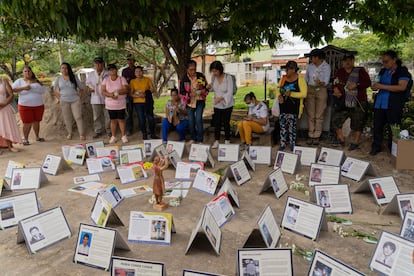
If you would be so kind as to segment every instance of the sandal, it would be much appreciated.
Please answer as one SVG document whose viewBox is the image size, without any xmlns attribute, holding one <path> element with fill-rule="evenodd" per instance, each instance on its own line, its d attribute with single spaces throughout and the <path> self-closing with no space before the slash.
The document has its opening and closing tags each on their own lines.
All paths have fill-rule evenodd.
<svg viewBox="0 0 414 276">
<path fill-rule="evenodd" d="M 72 134 L 68 134 L 66 138 L 68 139 L 66 140 L 71 140 L 72 138 Z"/>
<path fill-rule="evenodd" d="M 85 136 L 81 135 L 80 138 L 80 140 L 83 140 L 81 141 L 86 140 Z"/>
<path fill-rule="evenodd" d="M 12 147 L 8 149 L 10 150 L 8 151 L 16 153 L 20 151 L 19 150 L 15 148 Z"/>
<path fill-rule="evenodd" d="M 41 142 L 45 142 L 45 139 L 44 138 L 40 138 L 40 137 L 36 139 L 36 141 Z"/>
<path fill-rule="evenodd" d="M 22 143 L 22 144 L 26 146 L 31 144 L 30 143 L 29 141 L 24 139 Z"/>
</svg>

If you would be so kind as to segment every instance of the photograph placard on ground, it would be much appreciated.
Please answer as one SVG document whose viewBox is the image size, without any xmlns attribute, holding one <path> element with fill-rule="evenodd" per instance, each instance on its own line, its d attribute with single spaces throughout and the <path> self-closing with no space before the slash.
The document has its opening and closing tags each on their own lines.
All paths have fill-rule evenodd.
<svg viewBox="0 0 414 276">
<path fill-rule="evenodd" d="M 218 149 L 218 161 L 221 162 L 235 162 L 239 160 L 240 146 L 237 144 L 219 144 Z"/>
<path fill-rule="evenodd" d="M 249 172 L 244 161 L 242 161 L 242 160 L 232 164 L 230 167 L 231 176 L 235 179 L 236 182 L 239 186 L 245 183 L 251 179 L 250 173 Z"/>
<path fill-rule="evenodd" d="M 177 168 L 177 166 L 178 162 L 182 162 L 181 158 L 177 152 L 178 151 L 173 150 L 172 152 L 168 153 L 168 157 L 171 165 L 175 168 Z"/>
<path fill-rule="evenodd" d="M 153 159 L 157 156 L 161 158 L 162 159 L 168 158 L 168 154 L 169 155 L 166 148 L 164 144 L 163 143 L 153 148 L 153 151 L 151 155 L 150 160 L 155 160 Z"/>
<path fill-rule="evenodd" d="M 202 170 L 198 170 L 192 186 L 192 188 L 210 195 L 214 195 L 218 184 L 220 179 L 220 175 Z"/>
<path fill-rule="evenodd" d="M 322 147 L 319 155 L 317 163 L 322 164 L 336 166 L 341 166 L 342 163 L 345 158 L 345 155 L 343 151 L 324 147 Z"/>
<path fill-rule="evenodd" d="M 108 146 L 100 148 L 96 148 L 96 157 L 111 157 L 112 161 L 116 164 L 119 164 L 119 146 L 117 146 L 111 145 L 113 146 Z"/>
<path fill-rule="evenodd" d="M 340 178 L 340 166 L 326 165 L 314 163 L 311 166 L 309 176 L 309 186 L 319 185 L 326 184 L 339 184 Z"/>
<path fill-rule="evenodd" d="M 127 150 L 142 149 L 140 150 L 144 153 L 143 154 L 145 158 L 145 151 L 144 144 L 142 143 L 140 144 L 126 145 L 122 145 L 121 148 L 121 150 Z"/>
<path fill-rule="evenodd" d="M 122 184 L 125 184 L 134 182 L 146 179 L 148 176 L 145 170 L 141 164 L 137 163 L 133 164 L 131 164 L 119 166 L 117 168 L 117 172 Z"/>
<path fill-rule="evenodd" d="M 18 227 L 17 241 L 18 243 L 25 242 L 30 254 L 33 254 L 62 240 L 71 237 L 72 233 L 70 229 L 65 216 L 61 207 L 58 207 L 51 209 L 32 216 L 19 221 Z"/>
<path fill-rule="evenodd" d="M 124 150 L 120 150 L 119 152 L 120 156 L 120 165 L 125 165 L 133 163 L 143 162 L 144 158 L 144 156 L 141 148 L 137 148 L 139 149 Z"/>
<path fill-rule="evenodd" d="M 140 185 L 142 186 L 138 186 L 124 189 L 120 189 L 120 193 L 124 198 L 128 198 L 141 195 L 148 194 L 152 193 L 153 191 L 151 187 L 147 185 Z"/>
<path fill-rule="evenodd" d="M 111 276 L 122 276 L 120 275 L 128 276 L 143 275 L 154 276 L 166 276 L 165 266 L 163 263 L 146 261 L 133 259 L 130 259 L 114 256 L 112 258 L 111 272 Z"/>
<path fill-rule="evenodd" d="M 83 184 L 89 182 L 97 182 L 101 181 L 101 176 L 98 174 L 94 174 L 90 175 L 82 176 L 77 176 L 73 178 L 73 181 L 75 185 Z"/>
<path fill-rule="evenodd" d="M 273 191 L 276 197 L 276 198 L 280 198 L 289 189 L 285 179 L 282 171 L 281 168 L 276 168 L 278 169 L 271 171 L 265 180 L 263 185 L 259 193 L 260 194 L 266 191 L 271 187 Z"/>
<path fill-rule="evenodd" d="M 191 161 L 197 162 L 207 162 L 208 158 L 208 153 L 210 150 L 210 145 L 198 144 L 193 144 L 195 143 L 191 144 L 190 151 L 188 159 Z"/>
<path fill-rule="evenodd" d="M 85 224 L 81 223 L 79 229 L 78 236 L 73 261 L 75 263 L 81 264 L 104 270 L 109 271 L 111 263 L 111 259 L 114 252 L 115 248 L 126 250 L 130 250 L 128 245 L 119 233 L 115 229 L 99 227 L 99 226 Z"/>
<path fill-rule="evenodd" d="M 48 154 L 47 154 L 44 160 L 42 167 L 43 172 L 47 174 L 53 175 L 57 175 L 59 171 L 60 172 L 64 170 L 68 170 L 72 169 L 62 157 L 54 155 Z"/>
<path fill-rule="evenodd" d="M 314 185 L 310 198 L 311 202 L 313 202 L 320 206 L 325 208 L 326 213 L 333 214 L 338 214 L 342 213 L 351 214 L 353 213 L 352 203 L 348 184 L 333 184 L 329 185 Z"/>
<path fill-rule="evenodd" d="M 311 164 L 316 162 L 317 150 L 317 148 L 308 147 L 296 146 L 295 145 L 293 153 L 298 155 L 299 156 L 300 164 L 304 166 L 311 166 Z"/>
<path fill-rule="evenodd" d="M 91 215 L 91 219 L 93 223 L 99 226 L 105 227 L 109 224 L 114 225 L 119 225 L 123 226 L 124 225 L 115 211 L 112 207 L 110 203 L 105 198 L 98 194 L 96 197 L 96 199 L 92 209 Z"/>
<path fill-rule="evenodd" d="M 115 166 L 113 156 L 102 156 L 98 157 L 92 158 L 87 158 L 86 161 L 87 166 L 89 174 L 96 174 L 101 173 L 110 172 L 115 170 Z"/>
<path fill-rule="evenodd" d="M 157 146 L 162 145 L 162 139 L 152 139 L 148 140 L 144 140 L 144 152 L 145 156 L 150 157 L 151 157 L 153 151 Z"/>
<path fill-rule="evenodd" d="M 272 248 L 254 249 L 247 249 L 238 249 L 237 262 L 237 275 L 273 275 L 276 270 L 279 275 L 293 276 L 293 266 L 292 249 L 276 249 Z"/>
<path fill-rule="evenodd" d="M 281 168 L 283 172 L 291 174 L 294 174 L 298 165 L 299 157 L 297 154 L 294 154 L 281 151 L 277 151 L 276 157 L 273 169 Z"/>
<path fill-rule="evenodd" d="M 215 220 L 213 216 L 207 207 L 204 207 L 201 215 L 195 227 L 192 231 L 189 242 L 188 242 L 185 254 L 189 254 L 188 253 L 191 247 L 199 241 L 202 236 L 206 237 L 210 246 L 214 249 L 214 252 L 218 255 L 220 255 L 221 239 L 222 235 L 221 230 L 219 226 Z"/>
<path fill-rule="evenodd" d="M 376 176 L 376 174 L 373 168 L 369 162 L 364 161 L 357 159 L 349 157 L 347 157 L 341 167 L 341 174 L 345 177 L 347 177 L 356 181 L 360 181 L 364 175 Z"/>
<path fill-rule="evenodd" d="M 400 193 L 397 185 L 393 177 L 392 176 L 388 176 L 386 177 L 382 177 L 368 180 L 369 186 L 370 189 L 378 205 L 382 205 L 387 204 L 391 201 L 394 196 Z"/>
<path fill-rule="evenodd" d="M 399 236 L 385 231 L 383 231 L 380 236 L 375 249 L 373 252 L 369 265 L 369 268 L 374 271 L 381 275 L 414 275 L 413 255 L 414 247 L 414 242 L 410 241 Z"/>
<path fill-rule="evenodd" d="M 229 199 L 233 206 L 238 206 L 236 207 L 240 208 L 240 203 L 237 192 L 234 190 L 232 185 L 229 179 L 227 178 L 226 177 L 222 185 L 217 194 L 221 194 L 224 192 L 226 193 Z"/>
<path fill-rule="evenodd" d="M 86 153 L 85 144 L 81 143 L 79 144 L 65 145 L 61 147 L 62 151 L 63 158 L 66 160 L 70 161 L 70 162 L 75 164 L 82 165 L 83 164 L 83 160 L 85 156 Z M 76 158 L 76 156 L 77 152 L 79 156 L 78 157 L 80 158 Z M 85 150 L 85 152 L 82 151 Z"/>
<path fill-rule="evenodd" d="M 219 226 L 220 227 L 221 227 L 225 224 L 232 219 L 235 214 L 235 212 L 227 195 L 225 191 L 214 198 L 206 205 L 209 210 L 213 216 Z"/>
<path fill-rule="evenodd" d="M 324 208 L 315 204 L 291 197 L 288 197 L 284 210 L 281 226 L 283 228 L 304 236 L 313 240 L 317 240 L 321 230 L 327 230 L 327 222 L 325 216 L 325 212 Z"/>
<path fill-rule="evenodd" d="M 102 141 L 93 141 L 95 142 L 86 143 L 85 147 L 87 152 L 88 157 L 90 158 L 97 157 L 96 149 L 105 147 L 104 142 Z"/>
<path fill-rule="evenodd" d="M 179 162 L 178 161 L 175 175 L 175 179 L 182 180 L 192 180 L 196 177 L 198 170 L 203 170 L 204 168 L 204 163 L 202 162 Z"/>
<path fill-rule="evenodd" d="M 130 211 L 130 218 L 128 236 L 128 241 L 131 242 L 145 243 L 165 245 L 169 245 L 171 242 L 171 234 L 175 233 L 175 229 L 172 215 L 167 213 L 146 212 Z"/>
<path fill-rule="evenodd" d="M 257 228 L 253 230 L 244 244 L 244 248 L 276 248 L 280 239 L 281 234 L 279 226 L 271 209 L 269 205 L 267 205 L 262 212 L 257 221 Z M 260 235 L 255 234 L 260 232 Z"/>
<path fill-rule="evenodd" d="M 217 274 L 213 274 L 206 272 L 197 271 L 185 269 L 184 271 L 183 269 L 183 274 L 181 275 L 186 276 L 221 276 L 223 275 Z"/>
<path fill-rule="evenodd" d="M 183 154 L 185 150 L 185 142 L 172 141 L 168 141 L 167 144 L 166 149 L 168 154 L 173 153 L 171 152 L 176 151 L 180 159 L 183 157 Z"/>
<path fill-rule="evenodd" d="M 250 157 L 249 153 L 246 151 L 244 151 L 242 155 L 241 160 L 245 162 L 246 165 L 250 170 L 255 171 L 256 167 L 255 168 L 255 163 L 253 161 Z"/>
<path fill-rule="evenodd" d="M 12 171 L 12 175 L 11 179 L 10 188 L 12 190 L 35 189 L 40 188 L 40 185 L 48 182 L 47 177 L 41 168 L 14 168 Z"/>
<path fill-rule="evenodd" d="M 9 179 L 9 181 L 12 177 L 12 170 L 15 168 L 25 168 L 25 164 L 23 163 L 10 160 L 9 159 L 8 163 L 4 176 L 5 179 Z"/>
<path fill-rule="evenodd" d="M 96 182 L 92 181 L 94 182 L 89 182 L 78 185 L 75 186 L 68 189 L 68 191 L 79 193 L 89 196 L 94 197 L 98 196 L 97 195 L 100 191 L 105 189 L 107 185 L 99 182 Z"/>
<path fill-rule="evenodd" d="M 192 185 L 192 181 L 176 181 L 166 180 L 164 184 L 166 190 L 171 189 L 190 189 Z"/>
<path fill-rule="evenodd" d="M 400 232 L 400 236 L 413 242 L 414 242 L 414 212 L 410 211 L 407 211 L 405 214 L 402 225 L 401 226 Z"/>
<path fill-rule="evenodd" d="M 389 204 L 387 205 L 382 214 L 399 214 L 402 220 L 403 218 L 404 220 L 405 213 L 408 211 L 413 211 L 412 206 L 414 206 L 414 193 L 402 193 L 404 194 L 399 194 L 395 195 Z"/>
<path fill-rule="evenodd" d="M 313 259 L 308 275 L 312 276 L 323 275 L 332 275 L 363 276 L 366 275 L 360 272 L 346 264 L 332 257 L 321 251 L 317 250 L 316 249 Z"/>
<path fill-rule="evenodd" d="M 28 193 L 0 198 L 0 229 L 2 230 L 9 227 L 16 226 L 20 220 L 30 217 L 39 213 L 39 206 L 37 198 L 36 192 L 33 191 Z"/>
<path fill-rule="evenodd" d="M 251 159 L 255 164 L 259 164 L 270 165 L 271 163 L 271 147 L 269 146 L 250 146 L 249 148 L 249 152 L 248 152 Z"/>
</svg>

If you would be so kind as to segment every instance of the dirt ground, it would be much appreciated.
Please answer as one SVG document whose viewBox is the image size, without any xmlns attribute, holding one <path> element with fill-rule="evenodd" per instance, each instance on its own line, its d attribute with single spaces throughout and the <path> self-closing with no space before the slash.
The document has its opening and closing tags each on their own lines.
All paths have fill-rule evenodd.
<svg viewBox="0 0 414 276">
<path fill-rule="evenodd" d="M 279 223 L 288 195 L 306 200 L 310 198 L 303 193 L 295 190 L 290 190 L 278 200 L 272 193 L 258 194 L 266 176 L 272 169 L 265 165 L 258 165 L 256 171 L 252 176 L 252 180 L 240 187 L 233 184 L 240 197 L 241 209 L 236 209 L 236 216 L 228 223 L 222 227 L 222 243 L 220 256 L 216 256 L 213 250 L 203 245 L 193 246 L 188 255 L 184 254 L 191 232 L 199 217 L 203 207 L 212 197 L 192 189 L 179 207 L 169 207 L 166 211 L 173 215 L 177 233 L 172 236 L 171 246 L 128 243 L 132 251 L 115 251 L 115 255 L 125 257 L 165 263 L 167 275 L 181 275 L 184 268 L 226 275 L 236 275 L 236 250 L 241 247 L 255 226 L 255 222 L 265 206 L 269 203 Z M 74 264 L 72 260 L 78 233 L 79 223 L 91 223 L 90 212 L 94 198 L 67 191 L 73 184 L 73 177 L 88 174 L 86 167 L 73 165 L 73 171 L 66 171 L 56 176 L 48 176 L 49 182 L 36 191 L 41 205 L 41 211 L 58 206 L 62 207 L 73 234 L 72 237 L 30 256 L 24 244 L 16 244 L 17 227 L 0 231 L 0 243 L 1 275 L 102 275 L 107 273 L 90 267 Z M 343 238 L 333 231 L 333 223 L 329 223 L 329 232 L 321 232 L 318 241 L 313 241 L 283 229 L 280 244 L 283 248 L 287 244 L 306 249 L 319 249 L 347 264 L 369 275 L 368 265 L 374 246 L 354 237 Z M 42 135 L 47 141 L 43 143 L 34 142 L 29 146 L 16 146 L 22 151 L 18 153 L 4 152 L 0 157 L 0 173 L 4 174 L 8 160 L 23 162 L 28 167 L 41 166 L 46 154 L 61 155 L 61 146 L 68 143 L 63 139 L 66 135 L 59 116 L 59 110 L 49 95 L 45 95 L 47 109 L 42 126 Z M 401 221 L 398 215 L 378 215 L 386 207 L 378 207 L 371 194 L 355 194 L 351 193 L 354 214 L 337 216 L 354 221 L 352 228 L 369 233 L 374 233 L 378 237 L 381 230 L 386 230 L 398 234 Z M 396 171 L 393 166 L 390 154 L 383 152 L 370 159 L 368 153 L 370 141 L 365 137 L 361 150 L 345 153 L 350 156 L 370 161 L 380 176 L 394 175 L 401 192 L 412 191 L 412 183 L 413 171 Z M 115 210 L 126 226 L 116 227 L 126 241 L 127 237 L 130 211 L 153 211 L 152 206 L 148 203 L 149 195 L 128 198 Z M 122 185 L 112 172 L 103 174 L 102 183 L 115 183 L 120 189 L 144 184 L 152 185 L 152 171 L 149 171 L 149 178 L 142 182 Z M 298 255 L 293 256 L 294 275 L 307 275 L 310 262 Z M 141 135 L 137 132 L 130 137 L 129 145 L 141 142 Z M 346 178 L 341 178 L 341 183 L 349 183 L 353 192 L 358 184 Z M 166 180 L 173 179 L 175 172 L 171 167 L 164 174 Z M 217 163 L 215 169 L 207 168 L 208 172 L 231 165 L 230 163 Z M 297 174 L 309 175 L 309 167 L 302 166 Z M 284 174 L 288 184 L 295 179 L 294 175 Z M 26 192 L 3 192 L 2 197 Z M 91 123 L 88 123 L 88 138 L 92 137 Z M 205 143 L 211 143 L 213 139 L 211 134 Z M 278 147 L 273 147 L 273 160 Z M 213 150 L 212 154 L 217 159 L 217 150 Z M 240 142 L 235 138 L 234 143 Z M 184 154 L 185 161 L 188 154 Z"/>
</svg>

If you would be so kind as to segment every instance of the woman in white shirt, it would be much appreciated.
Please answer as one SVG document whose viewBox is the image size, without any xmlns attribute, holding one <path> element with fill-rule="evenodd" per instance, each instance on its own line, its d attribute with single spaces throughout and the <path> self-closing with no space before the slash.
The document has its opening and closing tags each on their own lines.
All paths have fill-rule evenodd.
<svg viewBox="0 0 414 276">
<path fill-rule="evenodd" d="M 211 148 L 218 148 L 220 137 L 220 132 L 222 125 L 224 126 L 225 138 L 225 143 L 228 144 L 230 143 L 230 121 L 234 103 L 233 91 L 234 86 L 233 79 L 229 74 L 224 73 L 224 69 L 222 63 L 219 61 L 214 61 L 210 66 L 210 72 L 213 74 L 211 84 L 208 88 L 212 88 L 214 92 L 214 113 L 215 135 L 215 141 Z"/>
<path fill-rule="evenodd" d="M 23 123 L 23 145 L 29 145 L 28 137 L 32 127 L 34 131 L 36 137 L 36 141 L 44 142 L 45 140 L 39 136 L 40 127 L 40 123 L 42 119 L 44 111 L 44 105 L 42 96 L 46 91 L 45 87 L 39 82 L 32 70 L 30 66 L 23 66 L 23 77 L 16 80 L 12 85 L 13 92 L 19 94 L 18 107 L 18 111 L 20 116 Z"/>
<path fill-rule="evenodd" d="M 257 100 L 255 94 L 251 92 L 246 94 L 244 98 L 245 103 L 248 105 L 249 109 L 248 115 L 241 121 L 237 125 L 241 140 L 241 147 L 247 146 L 247 149 L 251 144 L 252 139 L 251 136 L 252 132 L 259 133 L 263 133 L 269 130 L 268 109 L 266 104 Z"/>
</svg>

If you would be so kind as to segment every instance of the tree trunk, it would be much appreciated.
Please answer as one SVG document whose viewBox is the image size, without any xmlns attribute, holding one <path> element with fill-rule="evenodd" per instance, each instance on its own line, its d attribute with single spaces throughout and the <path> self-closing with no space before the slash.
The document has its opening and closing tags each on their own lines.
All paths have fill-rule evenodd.
<svg viewBox="0 0 414 276">
<path fill-rule="evenodd" d="M 202 60 L 201 69 L 203 74 L 205 75 L 206 73 L 206 46 L 205 42 L 202 42 L 201 47 L 201 56 Z"/>
</svg>

